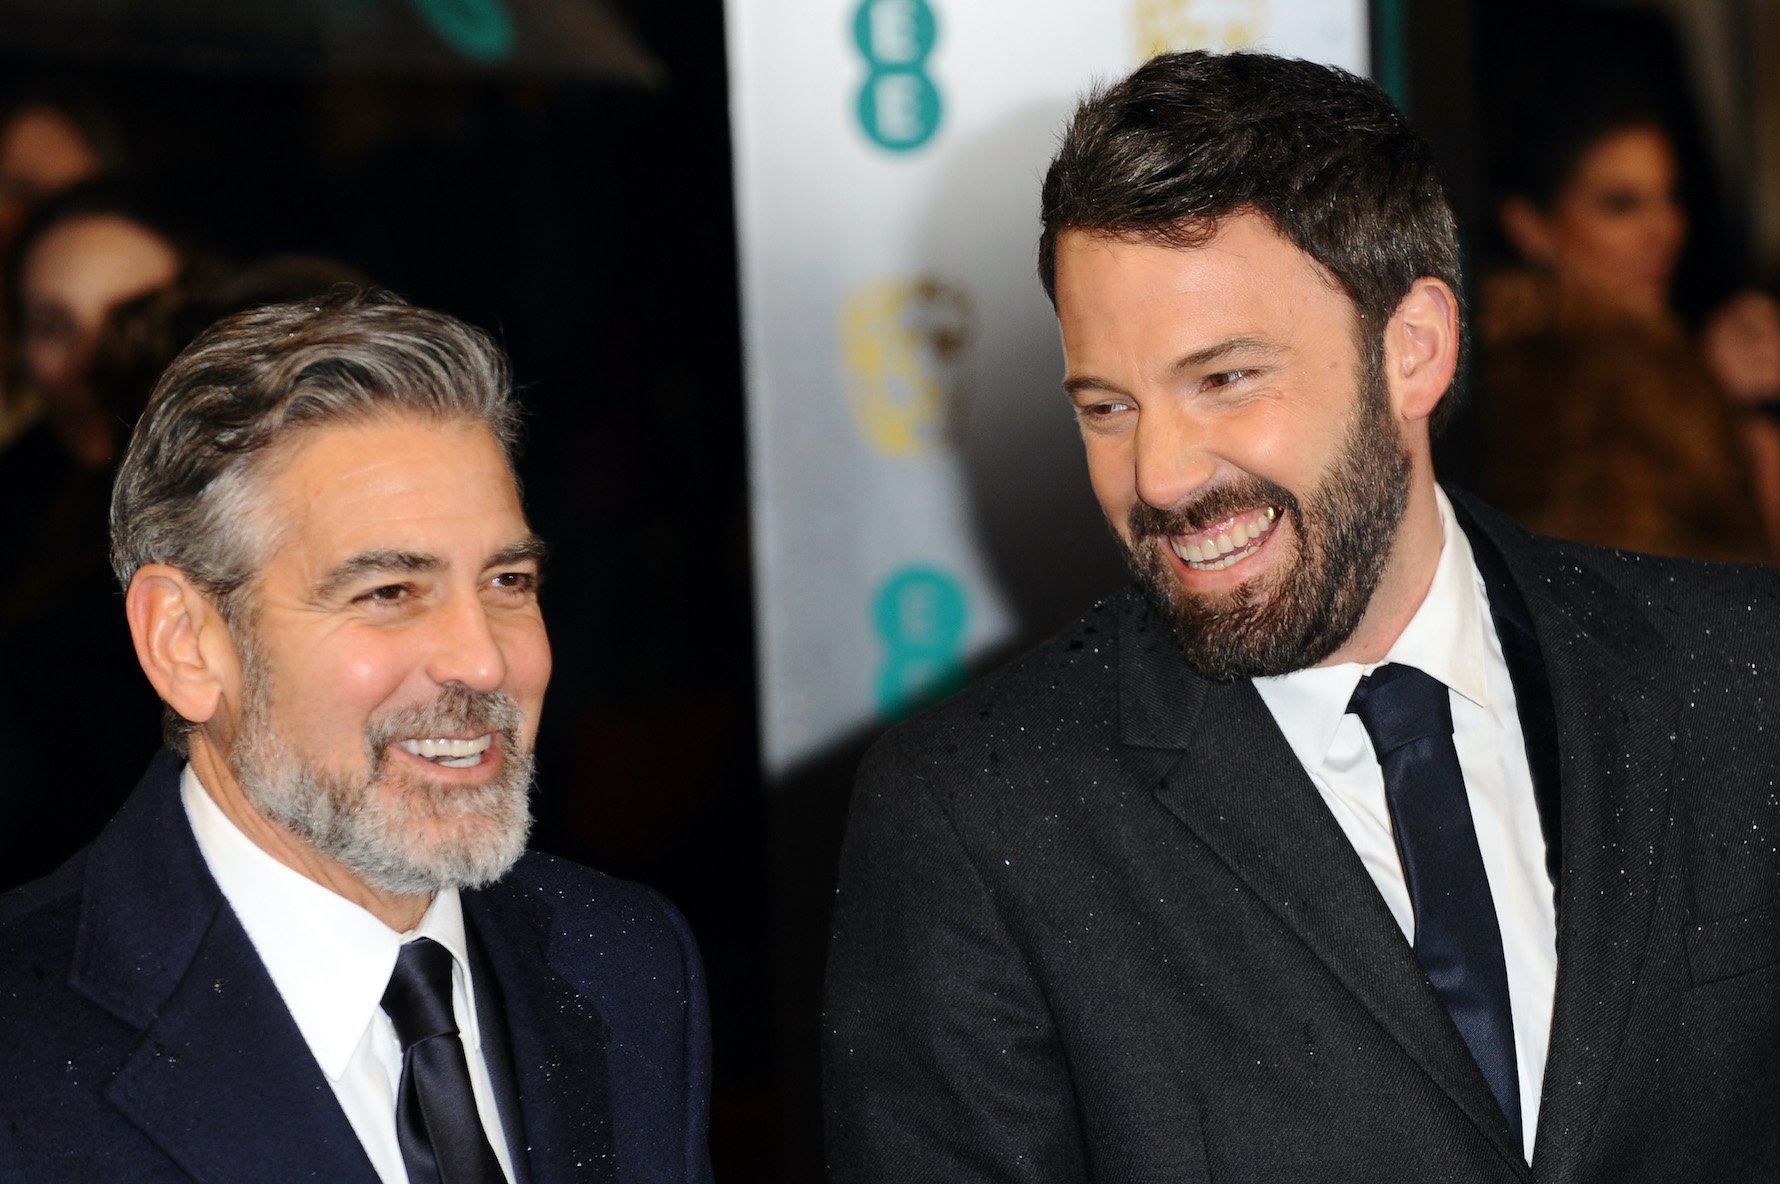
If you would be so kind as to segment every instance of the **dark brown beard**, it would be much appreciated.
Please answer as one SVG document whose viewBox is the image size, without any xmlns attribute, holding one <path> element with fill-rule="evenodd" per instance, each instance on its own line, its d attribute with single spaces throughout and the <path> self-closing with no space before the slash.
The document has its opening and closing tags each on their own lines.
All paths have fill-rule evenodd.
<svg viewBox="0 0 1780 1184">
<path fill-rule="evenodd" d="M 1192 503 L 1166 511 L 1138 502 L 1129 515 L 1130 545 L 1120 547 L 1141 589 L 1174 631 L 1189 667 L 1202 677 L 1220 682 L 1282 674 L 1316 665 L 1338 649 L 1355 631 L 1382 577 L 1407 501 L 1412 461 L 1397 438 L 1381 371 L 1365 364 L 1360 393 L 1339 456 L 1304 503 L 1279 484 L 1254 476 L 1206 492 Z M 1290 521 L 1297 553 L 1270 580 L 1254 579 L 1216 597 L 1187 592 L 1176 577 L 1169 536 L 1201 530 L 1229 516 L 1272 504 L 1283 521 Z"/>
</svg>

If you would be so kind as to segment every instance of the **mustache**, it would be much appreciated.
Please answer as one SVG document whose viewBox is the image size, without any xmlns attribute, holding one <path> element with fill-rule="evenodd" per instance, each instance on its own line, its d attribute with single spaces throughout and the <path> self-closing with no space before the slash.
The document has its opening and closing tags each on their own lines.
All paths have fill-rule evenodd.
<svg viewBox="0 0 1780 1184">
<path fill-rule="evenodd" d="M 389 744 L 405 739 L 499 732 L 510 745 L 515 742 L 525 716 L 516 700 L 504 691 L 477 691 L 463 683 L 448 683 L 432 702 L 401 709 L 370 723 L 367 728 L 366 740 L 374 754 L 381 753 Z"/>
<path fill-rule="evenodd" d="M 1251 475 L 1239 480 L 1204 491 L 1189 502 L 1164 510 L 1138 500 L 1129 512 L 1128 523 L 1131 539 L 1139 541 L 1202 531 L 1235 515 L 1263 505 L 1272 505 L 1296 522 L 1302 518 L 1298 498 L 1280 484 Z"/>
</svg>

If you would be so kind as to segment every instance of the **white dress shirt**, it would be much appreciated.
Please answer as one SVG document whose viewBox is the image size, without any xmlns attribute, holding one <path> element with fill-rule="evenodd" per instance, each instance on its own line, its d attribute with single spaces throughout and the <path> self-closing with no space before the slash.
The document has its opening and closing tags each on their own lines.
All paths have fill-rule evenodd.
<svg viewBox="0 0 1780 1184">
<path fill-rule="evenodd" d="M 456 889 L 439 892 L 415 930 L 398 933 L 367 911 L 281 863 L 248 839 L 211 799 L 188 764 L 182 778 L 182 799 L 201 853 L 227 901 L 236 914 L 383 1183 L 409 1184 L 394 1120 L 403 1059 L 399 1041 L 380 1003 L 403 943 L 428 936 L 453 955 L 453 1002 L 482 1124 L 508 1181 L 514 1176 L 480 1040 L 461 904 Z"/>
<path fill-rule="evenodd" d="M 1552 1016 L 1556 973 L 1555 898 L 1545 861 L 1545 846 L 1510 677 L 1489 610 L 1487 594 L 1467 541 L 1443 492 L 1436 491 L 1444 542 L 1430 591 L 1381 663 L 1342 663 L 1254 680 L 1255 686 L 1408 939 L 1413 943 L 1414 912 L 1391 828 L 1382 773 L 1364 726 L 1345 709 L 1362 675 L 1389 661 L 1414 666 L 1443 682 L 1450 690 L 1455 744 L 1503 942 L 1515 1039 L 1526 1159 L 1531 1160 Z"/>
</svg>

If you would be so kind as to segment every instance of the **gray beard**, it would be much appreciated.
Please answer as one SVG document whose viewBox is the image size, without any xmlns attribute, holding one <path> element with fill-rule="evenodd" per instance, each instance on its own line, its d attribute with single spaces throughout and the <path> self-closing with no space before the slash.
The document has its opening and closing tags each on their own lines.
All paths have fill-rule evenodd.
<svg viewBox="0 0 1780 1184">
<path fill-rule="evenodd" d="M 476 692 L 458 683 L 448 684 L 433 703 L 397 712 L 366 726 L 367 775 L 361 780 L 309 764 L 277 735 L 267 668 L 251 644 L 243 645 L 244 709 L 228 762 L 251 805 L 313 849 L 333 859 L 376 890 L 403 896 L 427 895 L 446 888 L 479 888 L 500 879 L 522 855 L 531 824 L 529 793 L 533 776 L 533 754 L 517 740 L 523 717 L 517 702 L 504 692 Z M 385 753 L 397 739 L 468 733 L 497 732 L 502 736 L 501 768 L 493 780 L 475 788 L 435 780 L 409 770 L 391 772 Z"/>
</svg>

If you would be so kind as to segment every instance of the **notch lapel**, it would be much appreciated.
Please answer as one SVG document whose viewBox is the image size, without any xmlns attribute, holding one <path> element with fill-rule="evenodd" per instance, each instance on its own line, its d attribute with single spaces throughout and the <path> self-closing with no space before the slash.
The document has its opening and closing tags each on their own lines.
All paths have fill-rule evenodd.
<svg viewBox="0 0 1780 1184">
<path fill-rule="evenodd" d="M 492 1085 L 504 1139 L 507 1146 L 515 1184 L 532 1184 L 527 1156 L 527 1142 L 507 1018 L 508 1012 L 497 976 L 489 962 L 474 924 L 466 924 L 467 945 L 474 979 L 477 1020 L 480 1033 L 481 1053 Z"/>
<path fill-rule="evenodd" d="M 107 1090 L 107 1098 L 196 1180 L 216 1184 L 252 1180 L 273 1183 L 320 1180 L 376 1184 L 377 1176 L 326 1080 L 233 914 L 224 907 L 219 912 L 183 979 Z"/>
<path fill-rule="evenodd" d="M 1190 674 L 1173 650 L 1174 642 L 1151 616 L 1128 615 L 1121 647 L 1121 714 L 1125 743 L 1158 750 L 1159 800 L 1232 870 L 1458 1106 L 1512 1168 L 1524 1174 L 1523 1153 L 1474 1061 L 1364 867 L 1250 683 L 1210 684 Z"/>
<path fill-rule="evenodd" d="M 377 1184 L 370 1163 L 252 946 L 204 865 L 179 800 L 180 761 L 164 751 L 89 855 L 71 984 L 143 1034 L 105 1090 L 106 1098 L 194 1179 L 207 1184 L 328 1180 L 352 1184 Z"/>
</svg>

